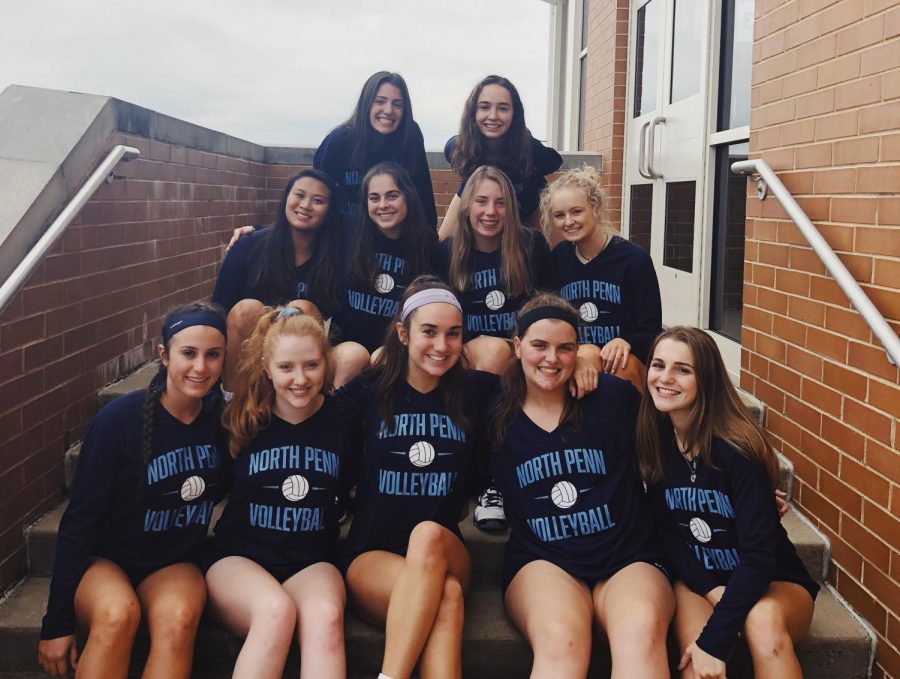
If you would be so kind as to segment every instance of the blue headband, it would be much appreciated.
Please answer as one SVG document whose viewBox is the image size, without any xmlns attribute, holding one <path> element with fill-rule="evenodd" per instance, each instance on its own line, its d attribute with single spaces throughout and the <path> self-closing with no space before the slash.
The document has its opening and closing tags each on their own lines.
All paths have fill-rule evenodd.
<svg viewBox="0 0 900 679">
<path fill-rule="evenodd" d="M 172 337 L 179 332 L 189 327 L 196 326 L 208 326 L 220 331 L 223 337 L 227 337 L 226 322 L 224 318 L 220 315 L 208 310 L 200 309 L 171 315 L 168 320 L 169 321 L 163 328 L 162 335 L 163 345 L 167 346 Z"/>
<path fill-rule="evenodd" d="M 299 309 L 295 307 L 288 306 L 280 310 L 277 315 L 275 319 L 282 319 L 297 315 L 302 315 L 303 312 Z"/>
</svg>

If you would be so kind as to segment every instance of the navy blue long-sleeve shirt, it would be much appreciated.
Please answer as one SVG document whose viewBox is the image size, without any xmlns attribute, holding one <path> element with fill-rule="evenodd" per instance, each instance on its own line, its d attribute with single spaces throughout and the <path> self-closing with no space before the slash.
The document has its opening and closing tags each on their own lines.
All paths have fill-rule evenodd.
<svg viewBox="0 0 900 679">
<path fill-rule="evenodd" d="M 321 143 L 314 156 L 313 166 L 328 173 L 338 183 L 338 196 L 331 202 L 341 210 L 345 242 L 350 244 L 352 232 L 361 209 L 361 183 L 367 171 L 380 162 L 393 161 L 403 167 L 409 174 L 424 209 L 427 223 L 437 226 L 437 215 L 431 178 L 424 146 L 424 139 L 417 123 L 410 121 L 412 126 L 409 145 L 402 146 L 396 134 L 386 135 L 378 146 L 362 164 L 351 163 L 353 148 L 350 127 L 340 126 L 332 130 Z"/>
<path fill-rule="evenodd" d="M 596 345 L 601 347 L 611 340 L 620 337 L 631 345 L 631 351 L 641 362 L 647 362 L 651 344 L 662 328 L 661 297 L 657 278 L 650 255 L 643 248 L 615 235 L 605 248 L 593 259 L 583 264 L 577 256 L 574 244 L 562 241 L 552 251 L 554 285 L 560 295 L 578 309 L 582 320 L 579 330 L 579 343 Z"/>
<path fill-rule="evenodd" d="M 801 584 L 814 598 L 818 587 L 808 574 L 779 520 L 770 480 L 763 466 L 749 459 L 724 441 L 714 437 L 711 452 L 712 469 L 698 460 L 696 481 L 690 481 L 691 470 L 687 462 L 676 449 L 673 437 L 669 436 L 663 445 L 663 482 L 649 486 L 648 491 L 657 531 L 676 576 L 701 597 L 722 584 L 727 588 L 697 640 L 697 645 L 706 652 L 725 661 L 748 614 L 774 580 Z"/>
<path fill-rule="evenodd" d="M 340 296 L 341 307 L 335 317 L 340 333 L 339 341 L 357 341 L 371 353 L 384 343 L 386 330 L 396 310 L 399 300 L 412 278 L 401 238 L 393 240 L 377 232 L 373 240 L 378 273 L 373 282 L 362 282 L 353 278 L 350 271 L 345 273 L 345 284 Z"/>
<path fill-rule="evenodd" d="M 507 561 L 547 560 L 575 577 L 591 582 L 609 577 L 623 566 L 636 561 L 658 562 L 662 553 L 653 546 L 653 532 L 643 488 L 634 460 L 634 427 L 639 396 L 631 383 L 601 373 L 598 389 L 580 400 L 583 415 L 581 429 L 576 431 L 566 425 L 547 431 L 536 424 L 521 410 L 514 418 L 501 445 L 490 454 L 491 471 L 504 500 L 504 508 L 511 530 L 504 556 Z"/>
<path fill-rule="evenodd" d="M 146 466 L 143 461 L 142 418 L 144 391 L 135 391 L 106 405 L 90 422 L 81 449 L 71 497 L 60 525 L 47 611 L 42 624 L 41 639 L 53 639 L 75 633 L 74 595 L 92 556 L 107 558 L 121 567 L 136 584 L 147 575 L 173 563 L 194 560 L 205 537 L 215 503 L 222 499 L 225 483 L 222 472 L 225 452 L 219 420 L 221 412 L 220 397 L 212 393 L 205 399 L 202 411 L 190 425 L 182 423 L 157 404 L 152 441 L 152 458 Z"/>
<path fill-rule="evenodd" d="M 520 218 L 523 222 L 538 209 L 541 191 L 547 184 L 545 177 L 562 167 L 563 158 L 554 148 L 545 146 L 539 141 L 531 138 L 532 171 L 528 174 L 517 172 L 505 157 L 486 155 L 477 165 L 492 165 L 497 167 L 508 176 L 513 186 Z M 452 154 L 456 144 L 456 135 L 447 141 L 444 151 L 445 159 L 452 163 Z M 460 197 L 470 175 L 460 177 L 462 178 L 456 193 Z"/>
<path fill-rule="evenodd" d="M 526 263 L 529 270 L 529 290 L 523 294 L 513 297 L 508 296 L 502 275 L 501 249 L 488 253 L 473 249 L 472 270 L 468 287 L 463 291 L 456 290 L 464 312 L 464 332 L 466 341 L 481 335 L 510 338 L 514 329 L 517 312 L 536 290 L 544 288 L 550 276 L 551 263 L 549 247 L 541 234 L 527 228 L 523 233 Z M 437 244 L 432 258 L 436 272 L 452 287 L 449 274 L 452 244 L 452 238 Z"/>
<path fill-rule="evenodd" d="M 395 410 L 393 422 L 385 423 L 379 415 L 375 379 L 369 374 L 360 375 L 339 390 L 338 394 L 363 420 L 365 445 L 361 460 L 354 517 L 345 547 L 348 558 L 375 549 L 405 554 L 410 534 L 416 525 L 427 520 L 434 521 L 462 538 L 457 524 L 466 499 L 466 483 L 468 475 L 473 472 L 474 457 L 482 452 L 476 444 L 479 418 L 486 412 L 487 399 L 498 379 L 494 374 L 477 371 L 467 371 L 464 410 L 472 425 L 465 430 L 447 414 L 440 385 L 429 393 L 421 393 L 407 384 Z"/>
<path fill-rule="evenodd" d="M 273 414 L 271 422 L 241 452 L 233 464 L 231 491 L 227 504 L 216 526 L 210 548 L 219 555 L 238 555 L 253 560 L 269 570 L 293 573 L 312 563 L 336 560 L 339 509 L 333 500 L 346 489 L 354 473 L 355 461 L 353 457 L 358 449 L 356 418 L 334 397 L 327 395 L 321 409 L 299 424 L 291 424 Z"/>
<path fill-rule="evenodd" d="M 241 237 L 225 257 L 217 278 L 212 297 L 212 302 L 221 305 L 227 313 L 235 304 L 244 299 L 256 299 L 266 305 L 284 304 L 295 299 L 309 299 L 315 303 L 315 295 L 308 290 L 308 278 L 313 265 L 312 259 L 295 268 L 295 276 L 294 287 L 297 295 L 285 300 L 274 291 L 251 282 L 256 258 L 262 255 L 265 245 L 265 239 L 269 237 L 270 229 L 259 229 L 249 235 Z"/>
</svg>

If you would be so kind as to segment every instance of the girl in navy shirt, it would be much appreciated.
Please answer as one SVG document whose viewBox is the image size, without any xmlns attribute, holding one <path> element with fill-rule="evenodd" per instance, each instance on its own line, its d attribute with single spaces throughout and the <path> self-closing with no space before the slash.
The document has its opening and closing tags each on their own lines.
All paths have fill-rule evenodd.
<svg viewBox="0 0 900 679">
<path fill-rule="evenodd" d="M 90 422 L 81 450 L 70 501 L 61 521 L 47 610 L 42 627 L 38 661 L 51 675 L 64 676 L 77 665 L 79 676 L 126 677 L 134 637 L 142 617 L 149 628 L 150 649 L 143 677 L 190 677 L 196 628 L 205 605 L 206 590 L 202 575 L 195 564 L 196 551 L 205 537 L 214 505 L 222 497 L 220 398 L 208 393 L 220 377 L 225 351 L 225 319 L 222 310 L 207 304 L 195 304 L 173 309 L 165 318 L 159 352 L 161 367 L 146 390 L 125 395 L 106 405 Z M 88 628 L 87 642 L 79 658 L 75 635 L 76 624 Z"/>
<path fill-rule="evenodd" d="M 643 383 L 649 346 L 663 326 L 659 286 L 652 260 L 644 249 L 616 235 L 602 226 L 602 214 L 605 198 L 600 174 L 592 168 L 585 166 L 562 173 L 544 192 L 541 198 L 542 226 L 549 241 L 562 240 L 553 248 L 552 261 L 555 289 L 578 310 L 582 321 L 579 331 L 579 344 L 583 345 L 582 355 L 593 356 L 602 370 L 631 381 L 640 389 Z"/>
<path fill-rule="evenodd" d="M 510 533 L 504 556 L 504 599 L 509 617 L 530 643 L 535 657 L 531 676 L 584 677 L 588 673 L 594 620 L 607 635 L 612 657 L 612 677 L 668 677 L 665 634 L 674 609 L 673 594 L 655 547 L 643 489 L 633 458 L 634 427 L 639 395 L 628 382 L 601 374 L 598 388 L 578 402 L 567 389 L 576 362 L 578 316 L 573 307 L 555 295 L 541 294 L 524 305 L 518 316 L 514 343 L 517 360 L 504 374 L 491 419 L 491 469 L 504 498 Z"/>
<path fill-rule="evenodd" d="M 421 274 L 429 273 L 431 268 L 431 251 L 438 241 L 433 225 L 427 222 L 417 193 L 406 170 L 391 161 L 377 165 L 367 172 L 362 185 L 362 212 L 346 265 L 346 288 L 343 292 L 342 307 L 335 319 L 340 329 L 340 341 L 359 343 L 369 354 L 381 346 L 400 297 L 412 279 Z"/>
<path fill-rule="evenodd" d="M 640 411 L 637 439 L 641 470 L 647 483 L 658 532 L 679 582 L 675 584 L 677 637 L 683 654 L 679 665 L 684 677 L 725 677 L 725 662 L 739 632 L 743 632 L 753 660 L 755 676 L 801 679 L 802 674 L 793 646 L 808 630 L 818 586 L 811 580 L 779 521 L 778 511 L 770 499 L 778 474 L 778 461 L 763 432 L 748 414 L 732 385 L 713 339 L 702 330 L 679 326 L 663 332 L 654 344 Z"/>
<path fill-rule="evenodd" d="M 336 399 L 323 393 L 327 370 L 328 340 L 320 321 L 291 307 L 264 312 L 246 345 L 238 373 L 236 393 L 225 409 L 223 420 L 230 434 L 229 451 L 234 460 L 231 494 L 208 550 L 206 575 L 212 611 L 230 630 L 246 638 L 235 664 L 233 677 L 281 677 L 293 638 L 299 641 L 303 676 L 342 678 L 346 673 L 342 616 L 346 598 L 343 578 L 335 565 L 338 533 L 338 509 L 334 500 L 349 472 L 353 430 L 345 409 Z"/>
<path fill-rule="evenodd" d="M 253 231 L 236 241 L 224 260 L 211 299 L 225 308 L 228 313 L 229 349 L 223 380 L 226 389 L 233 389 L 232 379 L 239 363 L 241 343 L 252 333 L 264 305 L 291 304 L 313 315 L 330 318 L 339 308 L 338 292 L 340 277 L 340 242 L 337 209 L 334 205 L 337 188 L 333 180 L 324 172 L 315 169 L 302 171 L 288 180 L 278 206 L 275 224 L 270 228 Z M 334 382 L 341 385 L 369 361 L 366 352 L 353 352 L 351 346 L 346 355 L 336 355 Z"/>
<path fill-rule="evenodd" d="M 562 157 L 553 149 L 545 146 L 533 138 L 525 123 L 524 108 L 517 90 L 508 79 L 492 74 L 481 80 L 471 92 L 464 106 L 458 134 L 447 141 L 444 154 L 451 166 L 461 177 L 460 185 L 441 224 L 440 235 L 442 240 L 455 234 L 459 223 L 459 199 L 471 174 L 481 165 L 493 165 L 501 169 L 512 181 L 520 221 L 527 226 L 537 228 L 540 191 L 546 186 L 545 176 L 556 171 L 562 165 Z"/>
<path fill-rule="evenodd" d="M 481 166 L 473 172 L 466 183 L 460 202 L 461 227 L 453 238 L 443 241 L 437 249 L 436 268 L 461 299 L 465 318 L 464 334 L 466 355 L 472 367 L 500 374 L 512 356 L 510 341 L 517 311 L 526 298 L 542 287 L 550 267 L 550 254 L 545 239 L 537 232 L 523 227 L 513 206 L 515 198 L 510 180 L 501 170 L 492 166 Z"/>
<path fill-rule="evenodd" d="M 476 452 L 475 425 L 494 381 L 490 374 L 465 370 L 462 354 L 462 312 L 458 301 L 448 287 L 432 276 L 414 279 L 401 298 L 393 330 L 373 366 L 348 384 L 338 394 L 363 420 L 365 441 L 353 519 L 346 545 L 347 583 L 353 604 L 363 618 L 387 630 L 382 673 L 391 679 L 407 679 L 418 661 L 421 676 L 460 676 L 464 593 L 470 581 L 470 560 L 457 525 L 466 501 L 466 478 Z"/>
<path fill-rule="evenodd" d="M 319 146 L 314 157 L 314 167 L 326 172 L 336 180 L 339 187 L 334 200 L 341 217 L 345 244 L 352 240 L 352 230 L 360 213 L 360 187 L 364 176 L 374 165 L 386 161 L 392 161 L 407 169 L 424 210 L 426 222 L 435 228 L 437 221 L 432 184 L 421 131 L 413 116 L 412 106 L 406 82 L 400 74 L 381 71 L 369 77 L 362 89 L 354 111 L 348 120 L 330 132 Z"/>
</svg>

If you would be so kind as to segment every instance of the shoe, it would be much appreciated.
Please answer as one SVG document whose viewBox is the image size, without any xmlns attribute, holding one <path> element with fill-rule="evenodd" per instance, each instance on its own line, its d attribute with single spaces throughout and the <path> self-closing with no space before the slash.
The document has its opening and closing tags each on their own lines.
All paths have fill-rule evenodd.
<svg viewBox="0 0 900 679">
<path fill-rule="evenodd" d="M 474 522 L 475 526 L 483 530 L 490 531 L 501 531 L 506 529 L 507 523 L 503 507 L 503 498 L 501 492 L 492 486 L 486 489 L 478 498 L 474 510 Z"/>
</svg>

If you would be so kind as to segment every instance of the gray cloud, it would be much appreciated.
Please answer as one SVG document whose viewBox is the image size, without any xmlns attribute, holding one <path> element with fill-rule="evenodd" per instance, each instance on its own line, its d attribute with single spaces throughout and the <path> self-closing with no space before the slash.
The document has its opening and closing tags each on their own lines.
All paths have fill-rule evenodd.
<svg viewBox="0 0 900 679">
<path fill-rule="evenodd" d="M 518 87 L 525 104 L 528 125 L 539 139 L 545 137 L 549 6 L 539 0 L 457 0 L 448 3 L 425 0 L 389 0 L 383 4 L 350 0 L 264 0 L 256 3 L 234 0 L 156 0 L 152 2 L 122 2 L 118 0 L 0 0 L 0 89 L 12 83 L 108 95 L 259 143 L 316 145 L 329 130 L 349 115 L 363 82 L 374 70 L 399 70 L 409 83 L 415 115 L 425 134 L 426 148 L 439 149 L 456 130 L 464 99 L 475 82 L 488 73 L 507 75 Z"/>
</svg>

